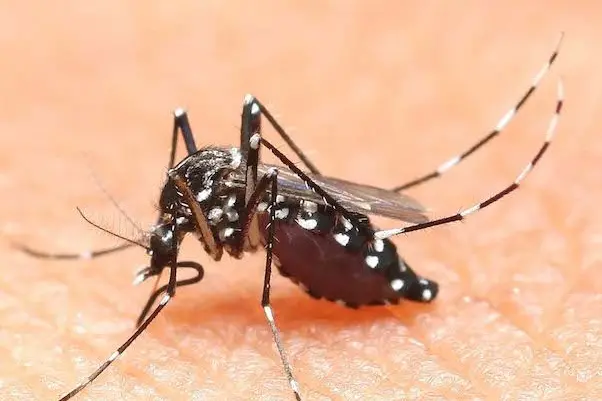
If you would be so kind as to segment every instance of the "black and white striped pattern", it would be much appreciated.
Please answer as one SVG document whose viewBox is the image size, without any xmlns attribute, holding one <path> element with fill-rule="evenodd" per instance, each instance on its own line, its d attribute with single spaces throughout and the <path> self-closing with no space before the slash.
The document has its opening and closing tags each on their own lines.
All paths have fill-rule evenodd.
<svg viewBox="0 0 602 401">
<path fill-rule="evenodd" d="M 501 133 L 524 105 L 539 85 L 543 78 L 550 69 L 557 57 L 564 34 L 562 32 L 555 48 L 545 65 L 540 70 L 536 75 L 531 85 L 512 109 L 511 109 L 499 120 L 494 129 L 468 149 L 444 162 L 432 172 L 399 186 L 393 188 L 392 190 L 397 192 L 406 190 L 412 187 L 417 186 L 433 179 L 438 178 L 489 142 Z"/>
<path fill-rule="evenodd" d="M 168 303 L 172 298 L 169 294 L 165 294 L 156 309 L 149 316 L 119 348 L 110 355 L 104 363 L 100 366 L 80 384 L 68 393 L 61 397 L 59 401 L 65 401 L 70 399 L 78 393 L 95 379 L 119 357 L 136 339 L 147 327 Z"/>
<path fill-rule="evenodd" d="M 536 154 L 516 178 L 513 183 L 489 198 L 479 203 L 456 214 L 442 218 L 401 228 L 386 230 L 382 230 L 374 233 L 374 237 L 378 239 L 385 239 L 403 233 L 412 232 L 465 219 L 469 215 L 474 213 L 496 202 L 506 195 L 519 188 L 520 184 L 533 169 L 548 148 L 554 136 L 563 105 L 564 95 L 562 80 L 558 81 L 558 98 L 554 114 L 551 119 L 547 130 L 544 142 Z"/>
</svg>

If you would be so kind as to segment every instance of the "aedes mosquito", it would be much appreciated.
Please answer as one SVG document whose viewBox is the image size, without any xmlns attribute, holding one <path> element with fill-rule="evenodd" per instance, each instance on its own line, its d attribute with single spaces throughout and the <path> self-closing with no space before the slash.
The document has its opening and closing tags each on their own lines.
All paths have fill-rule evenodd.
<svg viewBox="0 0 602 401">
<path fill-rule="evenodd" d="M 431 302 L 438 294 L 438 284 L 417 274 L 398 254 L 395 245 L 388 239 L 393 236 L 458 221 L 490 205 L 516 189 L 545 153 L 553 137 L 563 104 L 563 86 L 559 80 L 557 103 L 543 143 L 533 158 L 511 184 L 487 199 L 453 215 L 433 220 L 427 218 L 423 207 L 410 197 L 397 193 L 440 176 L 498 135 L 526 102 L 556 59 L 562 38 L 562 34 L 555 50 L 516 105 L 504 115 L 493 130 L 466 151 L 440 165 L 436 170 L 406 184 L 388 190 L 323 176 L 257 98 L 247 94 L 243 102 L 240 147 L 197 147 L 186 112 L 181 109 L 175 111 L 167 179 L 160 196 L 159 205 L 160 212 L 156 223 L 143 238 L 132 240 L 111 232 L 82 216 L 89 223 L 127 242 L 115 247 L 81 254 L 49 254 L 21 246 L 22 250 L 36 257 L 60 259 L 93 258 L 137 245 L 147 250 L 151 264 L 136 274 L 135 285 L 155 276 L 158 281 L 164 269 L 169 268 L 169 282 L 153 292 L 138 318 L 136 330 L 97 370 L 60 400 L 69 400 L 92 382 L 133 343 L 175 295 L 176 288 L 200 282 L 204 274 L 204 268 L 197 261 L 178 261 L 179 247 L 187 233 L 195 234 L 207 253 L 218 262 L 225 251 L 234 258 L 242 258 L 245 252 L 253 252 L 262 248 L 266 249 L 265 274 L 261 303 L 289 383 L 296 399 L 301 401 L 301 393 L 282 345 L 270 301 L 270 282 L 272 265 L 315 298 L 322 298 L 355 308 L 367 305 L 397 304 L 402 299 L 424 303 Z M 275 130 L 301 160 L 309 171 L 305 173 L 261 134 L 261 116 L 266 118 Z M 413 224 L 401 228 L 379 230 L 372 225 L 367 215 L 380 215 Z M 260 151 L 264 146 L 282 162 L 283 166 L 260 163 Z M 183 138 L 188 155 L 176 165 L 175 158 L 179 131 Z M 197 274 L 191 278 L 178 280 L 177 271 L 190 268 Z M 152 309 L 160 296 L 160 302 Z"/>
</svg>

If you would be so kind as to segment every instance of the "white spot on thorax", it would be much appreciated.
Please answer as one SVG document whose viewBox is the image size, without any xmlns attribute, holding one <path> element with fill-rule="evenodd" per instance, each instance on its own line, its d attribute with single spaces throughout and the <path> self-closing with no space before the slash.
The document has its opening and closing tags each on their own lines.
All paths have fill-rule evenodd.
<svg viewBox="0 0 602 401">
<path fill-rule="evenodd" d="M 233 207 L 236 203 L 236 195 L 232 194 L 227 199 L 225 203 L 225 206 L 229 208 Z"/>
<path fill-rule="evenodd" d="M 297 218 L 296 220 L 299 225 L 303 228 L 308 230 L 312 230 L 316 228 L 318 224 L 317 220 L 315 219 L 307 219 Z"/>
<path fill-rule="evenodd" d="M 229 237 L 234 233 L 234 229 L 230 227 L 228 227 L 221 230 L 220 229 L 219 236 L 220 240 L 222 240 L 222 241 Z"/>
<path fill-rule="evenodd" d="M 346 231 L 350 231 L 353 227 L 353 225 L 349 220 L 344 217 L 341 217 L 341 220 Z"/>
<path fill-rule="evenodd" d="M 379 262 L 379 258 L 376 256 L 372 255 L 368 255 L 367 257 L 366 255 L 365 261 L 368 266 L 372 268 L 376 268 L 377 267 Z"/>
<path fill-rule="evenodd" d="M 423 300 L 430 300 L 432 297 L 432 291 L 429 289 L 424 289 L 422 295 Z"/>
<path fill-rule="evenodd" d="M 215 207 L 210 210 L 207 216 L 209 220 L 213 221 L 214 222 L 218 222 L 221 218 L 223 214 L 223 210 L 221 208 L 217 207 Z"/>
<path fill-rule="evenodd" d="M 257 207 L 257 211 L 259 212 L 263 212 L 267 210 L 268 204 L 265 202 L 260 202 Z"/>
<path fill-rule="evenodd" d="M 237 148 L 231 148 L 230 151 L 232 159 L 230 166 L 233 169 L 237 169 L 240 165 L 242 161 L 242 156 L 239 149 Z"/>
<path fill-rule="evenodd" d="M 350 240 L 350 236 L 346 234 L 342 233 L 338 233 L 334 235 L 334 239 L 341 245 L 346 247 Z"/>
<path fill-rule="evenodd" d="M 275 218 L 278 219 L 285 219 L 289 214 L 289 209 L 287 208 L 281 208 L 283 209 L 276 210 L 275 213 Z"/>
<path fill-rule="evenodd" d="M 301 205 L 304 210 L 309 213 L 313 213 L 317 212 L 318 208 L 318 206 L 315 202 L 307 201 L 303 200 Z"/>
<path fill-rule="evenodd" d="M 231 222 L 237 221 L 239 219 L 239 215 L 237 211 L 233 209 L 231 209 L 227 211 L 226 214 L 227 219 Z"/>
<path fill-rule="evenodd" d="M 375 239 L 373 242 L 373 246 L 375 251 L 378 252 L 383 252 L 384 248 L 384 241 L 380 239 Z"/>
<path fill-rule="evenodd" d="M 197 194 L 196 200 L 199 202 L 206 201 L 204 200 L 208 199 L 211 194 L 212 191 L 211 188 L 206 188 L 202 190 Z"/>
<path fill-rule="evenodd" d="M 163 242 L 167 242 L 171 240 L 173 237 L 173 232 L 171 231 L 166 231 L 162 237 L 163 238 L 161 238 Z"/>
</svg>

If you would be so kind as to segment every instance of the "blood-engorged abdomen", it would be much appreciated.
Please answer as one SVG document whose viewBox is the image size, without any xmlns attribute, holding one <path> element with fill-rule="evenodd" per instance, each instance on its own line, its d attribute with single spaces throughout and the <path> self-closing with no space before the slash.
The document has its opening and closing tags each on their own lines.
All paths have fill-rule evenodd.
<svg viewBox="0 0 602 401">
<path fill-rule="evenodd" d="M 286 218 L 276 220 L 275 225 L 274 262 L 281 274 L 301 286 L 307 293 L 316 298 L 322 298 L 354 307 L 365 305 L 380 305 L 388 303 L 397 303 L 401 297 L 419 302 L 429 302 L 436 297 L 438 290 L 436 283 L 418 276 L 412 270 L 398 255 L 395 245 L 390 240 L 375 240 L 367 241 L 355 228 L 345 227 L 331 211 L 322 209 L 309 213 L 293 205 L 279 204 L 277 210 L 287 209 L 288 213 Z M 259 224 L 264 243 L 268 240 L 266 226 L 269 220 L 268 213 L 260 213 Z"/>
</svg>

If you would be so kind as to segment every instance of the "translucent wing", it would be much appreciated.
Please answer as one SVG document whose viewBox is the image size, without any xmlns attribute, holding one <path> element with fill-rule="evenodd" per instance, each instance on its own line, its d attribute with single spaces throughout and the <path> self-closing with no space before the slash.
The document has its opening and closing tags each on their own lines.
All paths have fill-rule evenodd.
<svg viewBox="0 0 602 401">
<path fill-rule="evenodd" d="M 327 192 L 343 206 L 348 210 L 357 213 L 382 216 L 412 223 L 424 222 L 429 220 L 425 214 L 425 208 L 409 196 L 388 190 L 367 185 L 359 184 L 340 179 L 306 173 L 313 181 Z M 257 169 L 260 177 L 270 168 L 274 167 L 278 168 L 278 191 L 280 195 L 311 201 L 321 205 L 325 203 L 320 195 L 307 188 L 303 180 L 294 173 L 285 167 L 267 164 L 260 164 Z M 236 183 L 242 185 L 244 180 L 242 176 L 234 178 Z"/>
</svg>

